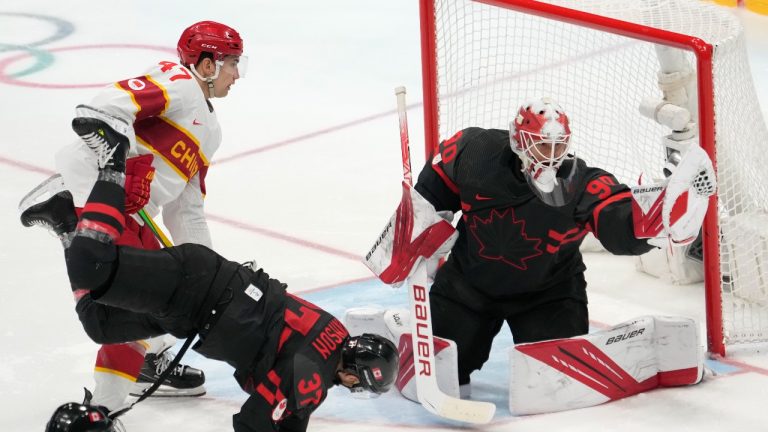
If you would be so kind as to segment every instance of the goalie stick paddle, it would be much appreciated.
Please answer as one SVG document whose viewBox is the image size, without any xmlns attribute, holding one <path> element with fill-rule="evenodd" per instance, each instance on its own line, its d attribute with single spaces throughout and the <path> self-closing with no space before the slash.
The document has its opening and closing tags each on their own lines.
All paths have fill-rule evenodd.
<svg viewBox="0 0 768 432">
<path fill-rule="evenodd" d="M 447 395 L 440 390 L 437 383 L 433 335 L 428 291 L 428 278 L 425 259 L 422 258 L 415 268 L 414 273 L 405 281 L 408 288 L 411 316 L 411 328 L 417 393 L 419 402 L 429 411 L 441 417 L 466 423 L 485 424 L 492 420 L 496 407 L 494 403 L 464 400 Z M 404 87 L 395 88 L 399 121 L 404 180 L 409 186 L 413 186 L 405 98 L 406 91 Z"/>
</svg>

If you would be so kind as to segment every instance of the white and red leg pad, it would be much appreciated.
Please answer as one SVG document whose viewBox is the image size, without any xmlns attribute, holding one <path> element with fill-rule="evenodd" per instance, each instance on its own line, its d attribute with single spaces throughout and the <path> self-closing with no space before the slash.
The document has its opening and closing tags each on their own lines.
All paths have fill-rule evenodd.
<svg viewBox="0 0 768 432">
<path fill-rule="evenodd" d="M 438 388 L 446 395 L 456 398 L 460 397 L 458 377 L 458 356 L 457 347 L 454 341 L 437 337 L 434 337 L 435 364 L 437 371 L 436 375 Z M 398 345 L 400 368 L 395 385 L 404 397 L 415 402 L 419 402 L 415 375 L 420 372 L 421 366 L 414 363 L 413 346 L 411 332 L 401 334 Z"/>
<path fill-rule="evenodd" d="M 633 395 L 661 386 L 678 386 L 694 384 L 700 381 L 703 368 L 703 348 L 699 342 L 699 334 L 694 320 L 681 317 L 642 317 L 616 326 L 609 330 L 578 337 L 518 345 L 510 350 L 510 388 L 509 403 L 510 411 L 516 415 L 554 412 L 592 406 Z"/>
<path fill-rule="evenodd" d="M 395 385 L 405 398 L 418 402 L 415 374 L 419 372 L 419 365 L 414 364 L 413 347 L 410 329 L 410 311 L 406 309 L 381 310 L 370 307 L 347 309 L 344 319 L 344 323 L 351 336 L 367 333 L 379 334 L 389 339 L 398 346 L 400 362 L 399 372 Z M 459 394 L 458 371 L 458 354 L 455 342 L 434 336 L 435 363 L 438 388 L 447 395 L 458 398 Z"/>
</svg>

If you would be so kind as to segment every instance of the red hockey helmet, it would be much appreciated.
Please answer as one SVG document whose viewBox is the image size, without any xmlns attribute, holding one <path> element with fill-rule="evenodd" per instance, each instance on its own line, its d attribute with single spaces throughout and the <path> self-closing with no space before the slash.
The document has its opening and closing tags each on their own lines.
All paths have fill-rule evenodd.
<svg viewBox="0 0 768 432">
<path fill-rule="evenodd" d="M 178 54 L 182 64 L 187 65 L 194 65 L 198 60 L 202 52 L 207 52 L 212 53 L 215 61 L 220 61 L 226 56 L 241 56 L 243 52 L 243 42 L 238 32 L 232 28 L 223 24 L 211 21 L 201 21 L 190 26 L 184 30 L 179 40 L 177 47 Z"/>
</svg>

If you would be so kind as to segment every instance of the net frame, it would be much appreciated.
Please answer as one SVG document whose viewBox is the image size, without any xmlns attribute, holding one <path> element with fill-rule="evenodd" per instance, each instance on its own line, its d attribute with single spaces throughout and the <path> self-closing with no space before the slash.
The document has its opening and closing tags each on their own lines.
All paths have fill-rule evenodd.
<svg viewBox="0 0 768 432">
<path fill-rule="evenodd" d="M 744 44 L 740 34 L 712 37 L 702 36 L 690 31 L 682 32 L 640 24 L 626 20 L 610 17 L 612 10 L 607 14 L 597 14 L 562 6 L 554 3 L 567 3 L 569 7 L 577 2 L 522 0 L 472 0 L 476 3 L 497 7 L 613 34 L 636 40 L 673 47 L 690 52 L 694 60 L 698 101 L 696 108 L 699 143 L 713 161 L 717 172 L 717 131 L 715 114 L 716 88 L 718 77 L 714 75 L 714 65 L 719 45 Z M 768 340 L 768 334 L 746 335 L 729 334 L 723 321 L 724 293 L 729 296 L 732 290 L 728 290 L 729 277 L 735 270 L 735 265 L 721 261 L 721 252 L 725 253 L 727 262 L 735 256 L 721 240 L 721 228 L 717 212 L 729 211 L 733 205 L 719 203 L 719 195 L 710 198 L 710 205 L 703 225 L 703 239 L 708 350 L 719 355 L 726 355 L 726 344 Z M 428 161 L 441 139 L 447 138 L 444 130 L 441 138 L 441 109 L 446 111 L 446 104 L 441 105 L 438 57 L 436 4 L 463 0 L 420 0 L 421 38 L 425 133 L 425 150 Z M 760 118 L 757 132 L 746 138 L 764 138 L 768 136 Z M 735 311 L 729 310 L 729 326 L 738 325 Z M 768 206 L 763 203 L 757 205 L 757 212 L 764 212 Z M 694 0 L 669 0 L 684 3 L 700 3 Z M 735 309 L 734 300 L 729 298 L 728 308 Z M 744 84 L 745 89 L 753 88 L 751 81 Z M 718 178 L 723 186 L 730 182 L 722 180 L 718 171 Z M 699 4 L 703 8 L 714 8 L 710 5 Z M 721 123 L 734 119 L 720 119 Z M 620 10 L 614 16 L 621 16 Z M 760 195 L 765 189 L 758 189 Z M 578 3 L 591 3 L 585 0 Z M 667 0 L 648 0 L 662 2 Z"/>
</svg>

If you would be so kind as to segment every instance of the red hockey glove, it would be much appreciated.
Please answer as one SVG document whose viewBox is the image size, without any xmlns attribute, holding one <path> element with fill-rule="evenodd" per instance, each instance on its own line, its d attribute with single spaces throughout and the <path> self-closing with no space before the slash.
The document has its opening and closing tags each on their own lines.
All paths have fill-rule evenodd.
<svg viewBox="0 0 768 432">
<path fill-rule="evenodd" d="M 150 196 L 150 186 L 155 173 L 155 169 L 152 165 L 154 156 L 150 154 L 147 154 L 127 159 L 126 164 L 126 169 L 125 190 L 126 194 L 125 205 L 125 210 L 127 214 L 132 214 L 143 208 L 149 202 Z"/>
</svg>

